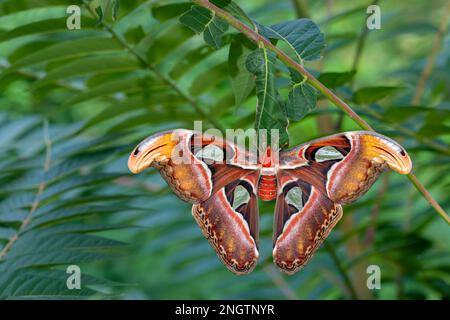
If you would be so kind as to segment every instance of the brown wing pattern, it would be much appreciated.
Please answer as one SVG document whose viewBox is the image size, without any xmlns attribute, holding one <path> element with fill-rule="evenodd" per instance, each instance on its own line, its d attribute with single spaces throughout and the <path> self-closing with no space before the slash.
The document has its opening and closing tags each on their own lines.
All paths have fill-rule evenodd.
<svg viewBox="0 0 450 320">
<path fill-rule="evenodd" d="M 342 207 L 334 203 L 321 192 L 313 186 L 304 183 L 300 181 L 293 181 L 285 186 L 282 191 L 278 196 L 276 204 L 274 226 L 274 246 L 273 253 L 274 263 L 283 271 L 289 274 L 293 274 L 299 270 L 307 263 L 310 258 L 342 216 Z M 287 196 L 289 192 L 297 188 L 301 190 L 301 201 L 297 204 L 289 203 Z"/>
<path fill-rule="evenodd" d="M 293 274 L 306 264 L 313 253 L 328 235 L 342 216 L 342 204 L 353 202 L 366 192 L 384 169 L 388 167 L 403 174 L 409 173 L 411 169 L 411 161 L 405 150 L 397 143 L 388 138 L 376 133 L 359 131 L 340 134 L 316 140 L 280 154 L 280 165 L 282 169 L 279 174 L 280 188 L 277 199 L 274 224 L 274 246 L 273 255 L 275 264 L 286 273 Z M 294 203 L 287 198 L 290 191 L 296 189 L 301 190 L 301 201 Z"/>
<path fill-rule="evenodd" d="M 157 134 L 148 138 L 136 147 L 129 160 L 129 167 L 132 172 L 137 173 L 151 166 L 156 167 L 173 191 L 183 200 L 193 203 L 192 213 L 203 233 L 228 269 L 237 274 L 249 273 L 254 267 L 258 257 L 258 206 L 254 183 L 258 180 L 254 176 L 256 171 L 248 167 L 243 168 L 233 164 L 233 159 L 238 152 L 247 155 L 235 146 L 220 139 L 201 135 L 188 130 L 178 129 Z M 203 153 L 207 146 L 215 146 L 219 152 L 219 158 L 213 158 Z M 236 199 L 237 192 L 241 199 Z"/>
<path fill-rule="evenodd" d="M 224 185 L 249 173 L 251 169 L 241 168 L 237 165 L 225 164 L 226 160 L 231 160 L 239 150 L 237 147 L 221 139 L 216 139 L 210 136 L 204 136 L 189 130 L 177 129 L 156 134 L 147 138 L 138 145 L 130 156 L 128 166 L 133 173 L 138 173 L 149 167 L 156 167 L 162 176 L 178 197 L 185 201 L 193 203 L 199 203 L 208 199 L 214 191 L 221 189 Z M 215 146 L 222 151 L 221 161 L 197 157 L 197 152 L 209 145 Z M 217 181 L 217 185 L 214 185 L 213 179 Z"/>
<path fill-rule="evenodd" d="M 371 186 L 385 168 L 390 168 L 402 174 L 410 173 L 412 167 L 411 160 L 405 150 L 396 142 L 375 132 L 357 131 L 339 134 L 316 140 L 280 154 L 281 168 L 286 170 L 290 174 L 313 185 L 318 189 L 325 192 L 328 197 L 336 203 L 343 204 L 353 202 L 364 194 Z"/>
<path fill-rule="evenodd" d="M 239 180 L 229 184 L 215 193 L 211 198 L 199 204 L 195 204 L 192 208 L 192 213 L 203 232 L 203 233 L 217 253 L 220 259 L 229 270 L 236 274 L 245 274 L 251 272 L 255 266 L 258 256 L 258 246 L 259 222 L 258 203 L 254 188 L 247 180 Z M 240 203 L 235 203 L 237 188 L 240 187 L 240 197 L 246 196 Z"/>
<path fill-rule="evenodd" d="M 305 265 L 342 216 L 342 205 L 354 201 L 366 192 L 385 168 L 390 168 L 402 174 L 410 173 L 411 161 L 405 150 L 398 143 L 377 133 L 358 131 L 339 134 L 315 140 L 287 151 L 281 152 L 276 181 L 278 190 L 274 221 L 273 255 L 275 264 L 286 273 L 293 274 Z M 238 275 L 252 272 L 258 258 L 258 209 L 257 188 L 261 171 L 260 165 L 244 163 L 242 159 L 256 159 L 254 155 L 224 140 L 201 135 L 188 130 L 178 129 L 157 134 L 146 139 L 134 150 L 129 159 L 129 167 L 132 172 L 137 173 L 150 166 L 156 167 L 172 189 L 181 199 L 193 203 L 192 213 L 200 228 L 227 268 Z M 204 154 L 206 150 L 209 145 L 220 151 L 218 159 Z"/>
</svg>

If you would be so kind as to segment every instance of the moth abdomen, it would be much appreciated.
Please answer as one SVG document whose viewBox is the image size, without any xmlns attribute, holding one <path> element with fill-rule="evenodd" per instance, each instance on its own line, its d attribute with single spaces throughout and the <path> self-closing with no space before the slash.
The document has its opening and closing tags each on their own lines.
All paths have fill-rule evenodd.
<svg viewBox="0 0 450 320">
<path fill-rule="evenodd" d="M 276 175 L 262 175 L 260 178 L 258 186 L 258 196 L 261 200 L 266 201 L 270 201 L 275 199 L 277 195 L 277 184 Z"/>
</svg>

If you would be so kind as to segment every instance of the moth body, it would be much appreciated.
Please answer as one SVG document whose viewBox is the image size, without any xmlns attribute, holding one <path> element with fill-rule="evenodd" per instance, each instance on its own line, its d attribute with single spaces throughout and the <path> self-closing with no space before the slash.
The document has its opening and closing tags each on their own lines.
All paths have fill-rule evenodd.
<svg viewBox="0 0 450 320">
<path fill-rule="evenodd" d="M 277 195 L 277 182 L 276 175 L 266 175 L 262 174 L 260 178 L 258 185 L 258 196 L 261 200 L 266 201 L 270 201 L 275 199 Z"/>
</svg>

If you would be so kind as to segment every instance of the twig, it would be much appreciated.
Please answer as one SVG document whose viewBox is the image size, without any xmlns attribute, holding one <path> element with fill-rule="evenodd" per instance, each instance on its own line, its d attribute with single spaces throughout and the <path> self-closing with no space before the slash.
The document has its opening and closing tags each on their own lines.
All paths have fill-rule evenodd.
<svg viewBox="0 0 450 320">
<path fill-rule="evenodd" d="M 47 185 L 46 177 L 45 175 L 49 170 L 51 166 L 51 155 L 52 145 L 51 141 L 49 137 L 48 128 L 48 123 L 46 120 L 44 123 L 44 141 L 46 149 L 46 153 L 44 165 L 44 175 L 43 181 L 39 184 L 38 189 L 28 214 L 22 222 L 18 230 L 9 240 L 5 246 L 0 253 L 0 261 L 4 258 L 14 244 L 19 238 L 20 234 L 26 227 L 30 223 L 33 214 L 38 208 L 40 204 L 40 198 L 44 191 Z"/>
<path fill-rule="evenodd" d="M 292 0 L 292 3 L 296 13 L 296 16 L 299 18 L 308 18 L 309 16 L 309 12 L 307 2 L 306 0 Z"/>
<path fill-rule="evenodd" d="M 429 197 L 426 197 L 427 201 L 431 204 L 442 218 L 450 225 L 450 218 L 447 214 L 443 209 L 429 193 L 426 188 L 422 185 L 415 175 L 410 174 L 408 177 L 409 179 L 418 190 L 424 195 L 429 195 Z"/>
<path fill-rule="evenodd" d="M 342 110 L 355 122 L 362 128 L 370 131 L 374 131 L 372 127 L 365 121 L 348 105 L 298 63 L 264 37 L 254 31 L 246 25 L 224 10 L 216 6 L 207 0 L 192 0 L 192 2 L 203 7 L 207 8 L 226 21 L 232 26 L 241 32 L 250 40 L 258 44 L 262 44 L 267 48 L 276 53 L 280 60 L 290 67 L 294 69 L 307 78 L 308 83 L 310 84 L 318 90 L 338 107 Z M 434 199 L 428 191 L 417 179 L 413 174 L 409 174 L 408 177 L 427 200 L 439 214 L 443 217 L 446 222 L 450 225 L 450 219 L 442 208 Z"/>
<path fill-rule="evenodd" d="M 426 83 L 428 79 L 431 74 L 433 68 L 440 48 L 449 23 L 450 15 L 450 0 L 449 0 L 445 9 L 437 32 L 434 38 L 431 50 L 427 58 L 427 60 L 416 86 L 414 95 L 411 101 L 411 105 L 417 105 L 420 101 L 423 95 L 425 89 Z"/>
<path fill-rule="evenodd" d="M 102 20 L 100 24 L 131 54 L 146 68 L 154 73 L 173 89 L 192 106 L 197 113 L 204 118 L 209 122 L 216 128 L 224 132 L 225 130 L 223 126 L 211 115 L 203 110 L 196 99 L 189 94 L 183 91 L 175 82 L 170 76 L 162 72 L 154 65 L 150 63 L 130 46 L 111 26 Z M 83 3 L 90 13 L 96 18 L 96 12 L 91 8 L 86 0 L 83 0 Z"/>
</svg>

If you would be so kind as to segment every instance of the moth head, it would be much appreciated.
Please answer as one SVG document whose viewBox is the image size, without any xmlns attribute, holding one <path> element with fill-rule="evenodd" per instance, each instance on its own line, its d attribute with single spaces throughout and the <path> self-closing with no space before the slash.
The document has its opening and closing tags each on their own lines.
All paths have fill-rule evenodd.
<svg viewBox="0 0 450 320">
<path fill-rule="evenodd" d="M 176 147 L 184 137 L 186 133 L 184 130 L 173 130 L 155 134 L 145 139 L 139 144 L 137 146 L 130 155 L 128 162 L 128 167 L 130 171 L 136 174 L 151 166 L 158 166 L 166 163 L 173 157 L 173 153 L 176 152 Z"/>
<path fill-rule="evenodd" d="M 384 136 L 380 136 L 374 133 L 374 134 L 366 136 L 371 140 L 369 142 L 376 154 L 374 156 L 375 161 L 386 162 L 391 169 L 396 171 L 401 174 L 409 174 L 412 169 L 412 163 L 411 159 L 404 148 L 399 144 L 393 140 L 388 138 Z"/>
</svg>

